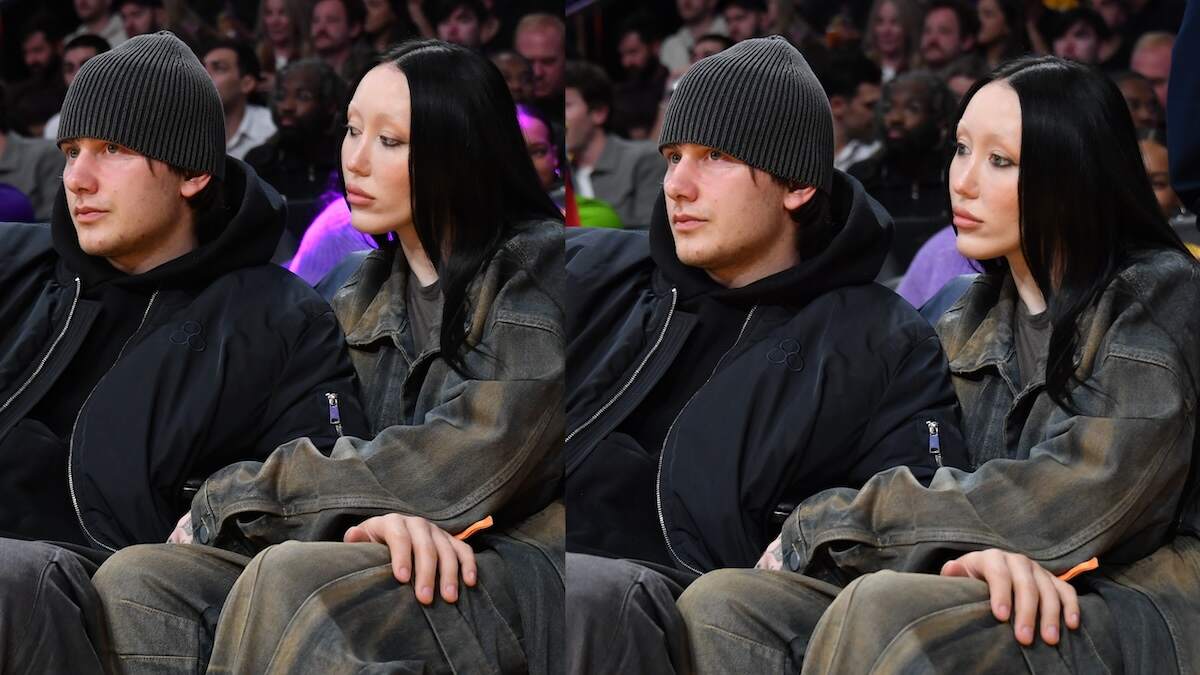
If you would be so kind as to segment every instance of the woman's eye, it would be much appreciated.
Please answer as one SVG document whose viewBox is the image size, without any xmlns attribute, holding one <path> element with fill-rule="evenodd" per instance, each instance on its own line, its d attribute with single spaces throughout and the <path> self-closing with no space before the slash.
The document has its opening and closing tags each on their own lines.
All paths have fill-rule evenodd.
<svg viewBox="0 0 1200 675">
<path fill-rule="evenodd" d="M 350 125 L 346 125 L 345 127 L 347 135 L 353 137 L 358 136 L 361 132 L 357 129 Z"/>
<path fill-rule="evenodd" d="M 969 153 L 969 151 L 965 144 L 961 142 L 956 142 L 955 147 L 955 154 L 961 156 L 965 155 Z"/>
<path fill-rule="evenodd" d="M 401 141 L 391 138 L 384 136 L 379 136 L 381 144 L 385 147 L 396 147 L 401 145 Z"/>
<path fill-rule="evenodd" d="M 1012 166 L 1013 164 L 1009 159 L 997 154 L 992 154 L 989 158 L 990 163 L 997 168 L 1004 168 Z"/>
</svg>

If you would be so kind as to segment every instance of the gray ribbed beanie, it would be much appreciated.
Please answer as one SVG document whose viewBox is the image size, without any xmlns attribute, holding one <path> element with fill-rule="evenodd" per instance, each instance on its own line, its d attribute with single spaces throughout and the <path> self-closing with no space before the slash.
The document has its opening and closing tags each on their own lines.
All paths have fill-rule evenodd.
<svg viewBox="0 0 1200 675">
<path fill-rule="evenodd" d="M 187 45 L 167 31 L 133 37 L 111 51 L 88 60 L 80 70 L 68 91 L 62 109 L 57 141 L 86 137 L 117 143 L 146 156 L 179 168 L 224 177 L 225 129 L 223 110 L 216 88 L 203 66 Z"/>
<path fill-rule="evenodd" d="M 830 191 L 833 171 L 833 139 L 832 116 L 823 88 L 800 52 L 782 37 L 776 36 L 746 40 L 693 64 L 679 81 L 665 114 L 658 145 L 690 143 L 711 147 L 778 177 Z"/>
</svg>

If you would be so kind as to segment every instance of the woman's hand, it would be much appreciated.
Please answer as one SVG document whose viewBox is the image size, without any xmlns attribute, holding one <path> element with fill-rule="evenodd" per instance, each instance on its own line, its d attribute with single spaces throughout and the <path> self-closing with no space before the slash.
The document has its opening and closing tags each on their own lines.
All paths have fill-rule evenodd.
<svg viewBox="0 0 1200 675">
<path fill-rule="evenodd" d="M 1044 643 L 1057 645 L 1060 637 L 1059 618 L 1063 614 L 1067 628 L 1074 630 L 1079 627 L 1079 604 L 1074 588 L 1025 556 L 996 549 L 988 549 L 969 553 L 946 563 L 941 570 L 941 576 L 968 577 L 985 581 L 989 587 L 992 612 L 998 621 L 1008 621 L 1011 615 L 1015 636 L 1019 643 L 1029 646 L 1034 643 L 1034 620 L 1040 613 L 1040 633 Z"/>
<path fill-rule="evenodd" d="M 433 603 L 435 575 L 440 578 L 442 599 L 453 604 L 458 598 L 458 582 L 459 574 L 467 586 L 473 587 L 476 583 L 477 571 L 473 550 L 470 546 L 423 518 L 393 513 L 370 518 L 346 531 L 344 541 L 348 543 L 371 542 L 385 544 L 389 549 L 394 577 L 402 583 L 409 583 L 411 578 L 418 601 L 427 605 Z"/>
</svg>

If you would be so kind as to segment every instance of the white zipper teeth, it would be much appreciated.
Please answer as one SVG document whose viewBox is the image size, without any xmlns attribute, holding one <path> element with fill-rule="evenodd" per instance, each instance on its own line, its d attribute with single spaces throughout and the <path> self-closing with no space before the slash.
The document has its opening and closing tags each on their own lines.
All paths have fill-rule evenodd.
<svg viewBox="0 0 1200 675">
<path fill-rule="evenodd" d="M 81 292 L 81 284 L 80 277 L 75 278 L 76 291 L 65 323 L 62 329 L 56 337 L 34 371 L 18 390 L 11 395 L 0 407 L 0 413 L 4 412 L 32 383 L 44 368 L 52 354 L 68 330 L 73 318 Z"/>
<path fill-rule="evenodd" d="M 701 389 L 709 383 L 723 361 L 738 345 L 757 308 L 757 304 L 750 309 L 735 341 L 728 350 L 724 353 L 699 389 L 695 391 L 676 415 L 671 424 L 664 439 L 660 455 L 656 480 L 656 504 L 659 521 L 664 540 L 670 554 L 677 562 L 696 574 L 704 574 L 702 572 L 681 559 L 675 551 L 670 541 L 665 524 L 661 493 L 661 481 L 663 464 L 669 438 L 677 421 Z"/>
<path fill-rule="evenodd" d="M 627 382 L 602 406 L 588 419 L 566 436 L 564 443 L 569 443 L 575 436 L 593 423 L 605 412 L 630 388 L 652 356 L 661 344 L 664 339 L 675 309 L 677 298 L 677 288 L 671 288 L 672 298 L 668 314 L 655 342 Z"/>
<path fill-rule="evenodd" d="M 88 529 L 83 519 L 79 502 L 74 486 L 73 473 L 73 452 L 75 435 L 78 423 L 83 411 L 91 397 L 107 375 L 119 361 L 127 347 L 140 332 L 159 292 L 155 291 L 152 295 L 139 325 L 131 336 L 126 340 L 112 365 L 93 387 L 78 411 L 73 424 L 68 448 L 69 450 L 67 472 L 69 490 L 73 506 L 79 523 L 85 535 L 96 544 L 111 552 L 115 552 L 115 549 L 99 541 Z"/>
</svg>

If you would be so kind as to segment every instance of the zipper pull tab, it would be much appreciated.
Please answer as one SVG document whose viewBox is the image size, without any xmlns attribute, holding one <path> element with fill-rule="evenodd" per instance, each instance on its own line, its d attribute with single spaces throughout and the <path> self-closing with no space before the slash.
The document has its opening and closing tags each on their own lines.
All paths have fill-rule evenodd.
<svg viewBox="0 0 1200 675">
<path fill-rule="evenodd" d="M 329 392 L 325 394 L 329 408 L 329 422 L 335 429 L 339 437 L 344 435 L 340 417 L 340 412 L 338 402 L 338 395 L 334 392 Z"/>
<path fill-rule="evenodd" d="M 943 463 L 940 450 L 940 443 L 939 426 L 936 421 L 928 420 L 926 422 L 929 434 L 929 439 L 928 444 L 929 452 L 934 458 L 939 468 L 942 467 Z"/>
</svg>

